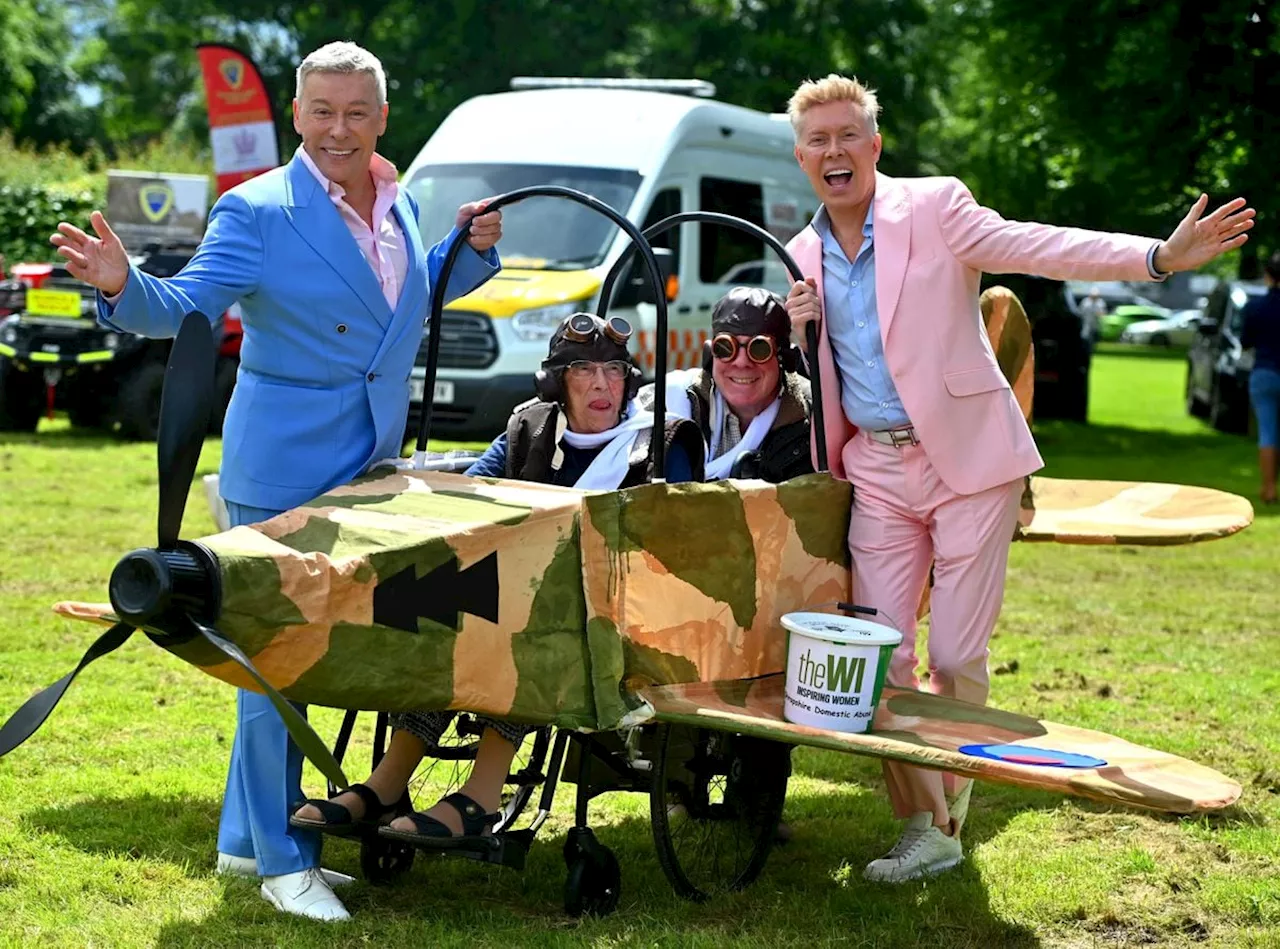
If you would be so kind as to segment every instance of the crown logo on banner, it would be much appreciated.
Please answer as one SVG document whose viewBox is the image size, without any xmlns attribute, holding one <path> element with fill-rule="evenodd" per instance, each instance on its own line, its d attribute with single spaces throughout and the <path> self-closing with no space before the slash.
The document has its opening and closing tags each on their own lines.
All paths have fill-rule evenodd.
<svg viewBox="0 0 1280 949">
<path fill-rule="evenodd" d="M 248 158 L 254 154 L 257 140 L 255 135 L 247 128 L 243 128 L 233 136 L 232 141 L 236 154 L 240 158 Z"/>
</svg>

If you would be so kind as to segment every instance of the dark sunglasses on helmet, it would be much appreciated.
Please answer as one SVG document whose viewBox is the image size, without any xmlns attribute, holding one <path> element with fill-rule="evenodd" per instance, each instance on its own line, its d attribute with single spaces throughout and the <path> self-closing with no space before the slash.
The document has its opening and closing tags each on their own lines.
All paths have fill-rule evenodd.
<svg viewBox="0 0 1280 949">
<path fill-rule="evenodd" d="M 592 314 L 581 313 L 570 317 L 564 331 L 564 337 L 575 342 L 588 342 L 595 337 L 598 332 L 602 332 L 610 339 L 619 344 L 626 345 L 632 334 L 632 327 L 628 321 L 620 317 L 614 316 L 604 320 Z"/>
<path fill-rule="evenodd" d="M 757 335 L 743 345 L 736 336 L 726 333 L 716 334 L 712 341 L 712 352 L 716 359 L 727 362 L 735 359 L 740 348 L 745 348 L 748 358 L 753 362 L 761 364 L 776 358 L 777 352 L 776 342 L 772 336 Z"/>
</svg>

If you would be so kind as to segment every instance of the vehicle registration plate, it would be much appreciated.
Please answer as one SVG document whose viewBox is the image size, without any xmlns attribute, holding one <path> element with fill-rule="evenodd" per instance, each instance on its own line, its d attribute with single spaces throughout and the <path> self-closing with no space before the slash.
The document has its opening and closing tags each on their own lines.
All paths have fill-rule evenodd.
<svg viewBox="0 0 1280 949">
<path fill-rule="evenodd" d="M 434 387 L 434 394 L 433 403 L 440 404 L 448 404 L 454 402 L 454 382 L 446 380 L 436 380 Z M 425 385 L 425 380 L 415 378 L 410 380 L 411 402 L 422 402 Z"/>
<path fill-rule="evenodd" d="M 81 295 L 74 291 L 32 288 L 27 290 L 26 299 L 26 311 L 29 315 L 78 318 L 82 315 Z"/>
</svg>

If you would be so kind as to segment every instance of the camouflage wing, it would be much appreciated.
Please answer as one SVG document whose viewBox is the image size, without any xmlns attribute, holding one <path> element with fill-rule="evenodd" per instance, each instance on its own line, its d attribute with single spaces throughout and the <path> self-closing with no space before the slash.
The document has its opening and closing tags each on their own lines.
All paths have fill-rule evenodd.
<svg viewBox="0 0 1280 949">
<path fill-rule="evenodd" d="M 593 661 L 598 677 L 597 705 L 603 710 L 608 702 L 643 685 L 745 678 L 781 671 L 785 665 L 785 638 L 778 635 L 782 613 L 849 598 L 847 535 L 851 486 L 824 473 L 805 476 L 777 485 L 752 480 L 670 485 L 656 484 L 586 497 L 582 533 L 584 584 Z"/>
<path fill-rule="evenodd" d="M 1254 511 L 1248 499 L 1210 488 L 1163 483 L 1060 479 L 1030 477 L 1030 496 L 1022 506 L 1014 540 L 1076 544 L 1177 545 L 1224 537 L 1238 532 L 1252 523 Z"/>
<path fill-rule="evenodd" d="M 703 683 L 643 688 L 639 694 L 658 721 L 740 732 L 793 744 L 808 745 L 903 762 L 989 781 L 1063 793 L 1108 803 L 1173 813 L 1195 813 L 1221 809 L 1235 802 L 1242 792 L 1239 784 L 1211 769 L 1182 758 L 1105 734 L 910 690 L 885 689 L 870 733 L 850 734 L 802 726 L 782 719 L 784 676 L 774 675 L 751 681 Z"/>
<path fill-rule="evenodd" d="M 289 700 L 354 710 L 463 709 L 526 721 L 588 727 L 596 722 L 586 638 L 579 533 L 582 491 L 432 472 L 379 471 L 269 520 L 200 539 L 219 558 L 223 606 L 215 628 L 247 654 L 264 677 Z M 242 670 L 204 644 L 190 643 L 169 648 L 180 658 L 235 686 L 254 688 Z M 60 611 L 94 619 L 72 604 Z"/>
</svg>

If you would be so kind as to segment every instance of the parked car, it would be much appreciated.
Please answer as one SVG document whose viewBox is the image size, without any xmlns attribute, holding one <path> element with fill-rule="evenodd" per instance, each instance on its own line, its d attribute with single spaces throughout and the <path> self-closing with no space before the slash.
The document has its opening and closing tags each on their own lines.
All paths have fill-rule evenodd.
<svg viewBox="0 0 1280 949">
<path fill-rule="evenodd" d="M 1166 319 L 1172 315 L 1172 311 L 1151 303 L 1127 304 L 1120 305 L 1099 320 L 1099 339 L 1110 342 L 1118 341 L 1126 328 L 1136 322 Z"/>
<path fill-rule="evenodd" d="M 1248 390 L 1249 363 L 1240 342 L 1243 325 L 1243 308 L 1250 299 L 1266 293 L 1266 287 L 1260 282 L 1232 280 L 1220 283 L 1211 293 L 1196 335 L 1187 353 L 1186 407 L 1190 415 L 1208 419 L 1215 429 L 1225 432 L 1243 434 L 1249 430 L 1250 412 Z"/>
<path fill-rule="evenodd" d="M 1060 418 L 1083 422 L 1087 419 L 1089 376 L 1093 347 L 1075 297 L 1065 282 L 1033 276 L 1014 274 L 984 274 L 981 289 L 1000 284 L 1012 290 L 1021 300 L 1031 325 L 1035 359 L 1033 419 Z"/>
<path fill-rule="evenodd" d="M 1198 309 L 1183 309 L 1163 319 L 1141 320 L 1130 324 L 1124 328 L 1120 335 L 1120 341 L 1126 343 L 1164 347 L 1188 348 L 1196 337 L 1199 325 L 1204 319 L 1203 311 Z"/>
</svg>

